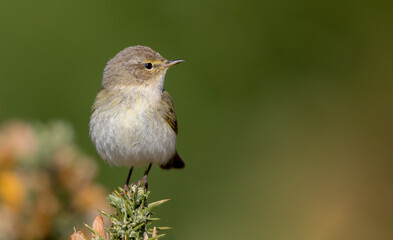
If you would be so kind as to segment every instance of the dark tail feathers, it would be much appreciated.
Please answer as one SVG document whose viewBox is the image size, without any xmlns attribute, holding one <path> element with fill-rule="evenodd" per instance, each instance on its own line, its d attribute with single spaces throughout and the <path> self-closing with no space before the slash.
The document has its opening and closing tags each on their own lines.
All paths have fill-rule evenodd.
<svg viewBox="0 0 393 240">
<path fill-rule="evenodd" d="M 161 168 L 166 169 L 176 168 L 177 169 L 183 169 L 185 167 L 185 163 L 184 162 L 178 154 L 177 151 L 175 155 L 172 159 L 171 159 L 165 164 L 160 166 Z"/>
</svg>

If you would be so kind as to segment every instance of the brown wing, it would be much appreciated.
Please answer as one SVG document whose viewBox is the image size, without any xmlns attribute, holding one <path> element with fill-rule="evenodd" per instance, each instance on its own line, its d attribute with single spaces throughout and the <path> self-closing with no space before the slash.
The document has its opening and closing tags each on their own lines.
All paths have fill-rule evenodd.
<svg viewBox="0 0 393 240">
<path fill-rule="evenodd" d="M 172 100 L 170 94 L 164 90 L 162 94 L 162 101 L 164 105 L 165 113 L 164 111 L 164 116 L 167 122 L 175 132 L 177 135 L 178 131 L 178 128 L 176 116 Z M 165 169 L 169 169 L 174 168 L 181 169 L 185 167 L 185 164 L 177 152 L 176 152 L 175 156 L 171 159 L 165 164 L 160 166 L 161 168 Z"/>
<path fill-rule="evenodd" d="M 176 115 L 174 109 L 173 103 L 170 94 L 166 91 L 164 90 L 162 94 L 162 101 L 164 105 L 165 113 L 164 117 L 168 123 L 172 128 L 175 132 L 177 135 L 178 131 L 177 120 Z"/>
</svg>

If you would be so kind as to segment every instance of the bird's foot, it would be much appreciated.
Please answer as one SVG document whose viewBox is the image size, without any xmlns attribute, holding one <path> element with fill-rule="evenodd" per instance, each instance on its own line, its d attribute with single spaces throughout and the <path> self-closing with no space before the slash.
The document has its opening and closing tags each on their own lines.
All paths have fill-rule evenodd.
<svg viewBox="0 0 393 240">
<path fill-rule="evenodd" d="M 145 191 L 149 190 L 148 189 L 148 175 L 144 175 L 141 180 L 142 180 Z"/>
<path fill-rule="evenodd" d="M 138 188 L 142 185 L 146 192 L 148 189 L 148 176 L 146 175 L 144 175 L 141 179 L 136 182 L 131 184 L 131 186 L 136 186 L 136 191 L 138 191 Z"/>
</svg>

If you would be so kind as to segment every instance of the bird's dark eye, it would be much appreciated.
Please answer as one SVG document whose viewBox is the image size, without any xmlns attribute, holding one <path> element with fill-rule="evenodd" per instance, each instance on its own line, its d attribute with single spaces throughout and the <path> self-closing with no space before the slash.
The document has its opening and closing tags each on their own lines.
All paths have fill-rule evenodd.
<svg viewBox="0 0 393 240">
<path fill-rule="evenodd" d="M 145 66 L 148 70 L 152 69 L 153 66 L 152 63 L 146 63 Z"/>
</svg>

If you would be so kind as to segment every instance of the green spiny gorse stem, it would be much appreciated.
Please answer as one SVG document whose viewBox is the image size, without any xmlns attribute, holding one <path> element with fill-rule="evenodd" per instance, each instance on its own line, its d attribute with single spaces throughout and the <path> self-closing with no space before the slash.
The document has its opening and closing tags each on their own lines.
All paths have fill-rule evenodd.
<svg viewBox="0 0 393 240">
<path fill-rule="evenodd" d="M 122 240 L 124 239 L 135 240 L 158 239 L 166 234 L 162 234 L 152 237 L 153 229 L 148 226 L 154 221 L 160 219 L 151 217 L 153 208 L 158 206 L 168 201 L 170 199 L 165 199 L 148 204 L 147 200 L 150 192 L 145 190 L 143 187 L 143 181 L 137 182 L 139 183 L 134 184 L 128 189 L 119 188 L 119 190 L 115 190 L 108 198 L 110 205 L 115 208 L 115 212 L 110 215 L 101 211 L 101 213 L 108 217 L 112 225 L 106 230 L 109 234 L 111 240 Z M 171 228 L 165 227 L 157 227 L 157 230 L 165 230 Z"/>
</svg>

